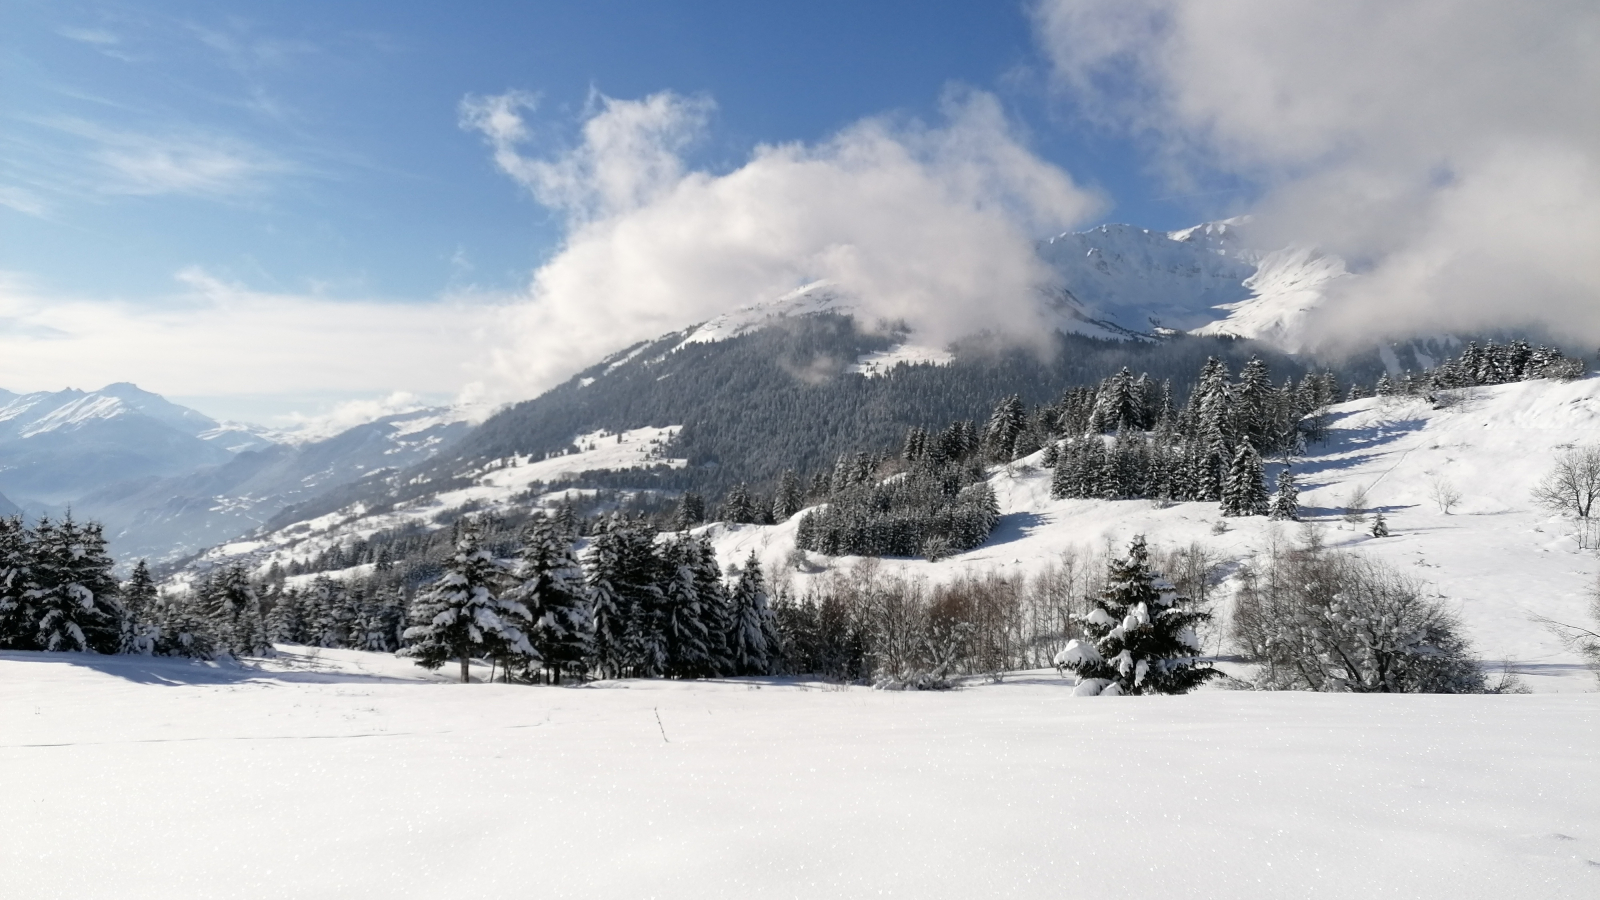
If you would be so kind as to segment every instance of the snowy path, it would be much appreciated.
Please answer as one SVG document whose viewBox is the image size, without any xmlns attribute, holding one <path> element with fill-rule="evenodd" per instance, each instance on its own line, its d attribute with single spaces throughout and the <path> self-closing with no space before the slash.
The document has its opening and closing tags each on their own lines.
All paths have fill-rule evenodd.
<svg viewBox="0 0 1600 900">
<path fill-rule="evenodd" d="M 1184 698 L 1073 699 L 1051 673 L 943 694 L 894 694 L 777 682 L 615 682 L 577 690 L 431 683 L 406 662 L 378 655 L 323 650 L 312 671 L 303 657 L 271 664 L 272 672 L 18 653 L 0 654 L 0 798 L 13 826 L 0 846 L 1 894 L 10 897 L 334 896 L 904 897 L 1311 897 L 1588 898 L 1600 890 L 1600 695 L 1380 697 L 1207 692 Z"/>
</svg>

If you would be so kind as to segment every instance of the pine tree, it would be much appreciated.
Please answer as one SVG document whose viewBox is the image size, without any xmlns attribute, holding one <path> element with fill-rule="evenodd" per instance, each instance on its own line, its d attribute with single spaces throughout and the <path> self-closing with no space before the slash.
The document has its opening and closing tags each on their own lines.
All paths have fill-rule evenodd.
<svg viewBox="0 0 1600 900">
<path fill-rule="evenodd" d="M 121 588 L 120 595 L 125 614 L 122 633 L 121 652 L 139 655 L 151 655 L 156 652 L 161 634 L 160 627 L 156 621 L 158 593 L 145 560 L 141 559 L 135 566 L 128 580 Z"/>
<path fill-rule="evenodd" d="M 258 655 L 269 650 L 259 597 L 243 566 L 236 563 L 223 569 L 207 579 L 200 589 L 199 600 L 201 611 L 210 621 L 220 649 L 236 657 Z"/>
<path fill-rule="evenodd" d="M 1221 502 L 1221 511 L 1223 516 L 1245 516 L 1266 515 L 1270 512 L 1268 495 L 1265 488 L 1263 466 L 1259 455 L 1248 442 L 1241 444 L 1230 467 Z"/>
<path fill-rule="evenodd" d="M 121 647 L 123 610 L 117 598 L 118 584 L 110 573 L 114 564 L 105 552 L 104 541 L 98 525 L 79 525 L 69 515 L 58 523 L 43 518 L 33 531 L 31 576 L 23 593 L 25 602 L 37 616 L 32 648 L 50 651 L 82 651 L 116 653 Z"/>
<path fill-rule="evenodd" d="M 781 477 L 773 505 L 773 518 L 779 522 L 785 522 L 804 507 L 804 503 L 799 478 L 793 470 L 785 470 Z"/>
<path fill-rule="evenodd" d="M 1179 694 L 1188 692 L 1219 673 L 1196 658 L 1201 647 L 1194 626 L 1210 619 L 1209 614 L 1194 608 L 1192 601 L 1178 595 L 1173 586 L 1150 569 L 1146 542 L 1141 535 L 1133 540 L 1126 558 L 1110 561 L 1106 590 L 1094 600 L 1094 609 L 1080 619 L 1088 639 L 1071 641 L 1055 659 L 1057 667 L 1078 675 L 1078 694 L 1109 696 L 1124 694 Z"/>
<path fill-rule="evenodd" d="M 1052 439 L 1046 442 L 1043 452 L 1040 459 L 1040 465 L 1045 468 L 1055 469 L 1060 459 L 1060 449 L 1059 442 Z M 1054 490 L 1054 481 L 1052 484 L 1052 490 Z"/>
<path fill-rule="evenodd" d="M 703 498 L 699 494 L 692 492 L 685 492 L 681 497 L 674 516 L 674 527 L 680 531 L 687 530 L 703 522 L 705 518 L 705 510 Z"/>
<path fill-rule="evenodd" d="M 713 673 L 706 613 L 702 609 L 702 601 L 696 576 L 703 540 L 683 533 L 665 545 L 662 554 L 662 589 L 664 604 L 664 633 L 666 640 L 666 662 L 664 674 L 674 677 L 691 677 Z"/>
<path fill-rule="evenodd" d="M 467 521 L 459 528 L 453 556 L 445 562 L 445 571 L 430 589 L 419 595 L 413 609 L 413 625 L 404 634 L 413 644 L 402 653 L 416 659 L 419 666 L 436 670 L 450 659 L 459 659 L 461 683 L 469 682 L 469 662 L 474 656 L 498 660 L 537 660 L 537 653 L 519 624 L 528 620 L 528 610 L 520 602 L 502 597 L 499 591 L 505 575 L 503 567 L 482 544 L 478 523 Z"/>
<path fill-rule="evenodd" d="M 753 550 L 747 559 L 732 591 L 730 601 L 732 618 L 728 644 L 732 663 L 736 673 L 742 675 L 760 675 L 769 673 L 772 660 L 778 651 L 775 623 L 769 609 L 762 570 L 758 559 Z"/>
<path fill-rule="evenodd" d="M 1015 444 L 1025 424 L 1026 414 L 1025 408 L 1019 396 L 1014 394 L 1000 402 L 993 411 L 987 425 L 984 441 L 988 448 L 991 459 L 996 462 L 1010 462 L 1014 457 Z"/>
<path fill-rule="evenodd" d="M 1269 514 L 1270 518 L 1277 520 L 1299 521 L 1300 511 L 1298 500 L 1298 490 L 1291 467 L 1287 463 L 1278 475 L 1276 489 L 1272 499 Z"/>
<path fill-rule="evenodd" d="M 555 523 L 541 516 L 535 519 L 524 533 L 519 551 L 516 573 L 517 585 L 507 595 L 525 605 L 532 622 L 531 641 L 543 665 L 558 684 L 562 672 L 580 669 L 589 649 L 588 606 L 583 574 L 570 541 L 560 534 Z"/>
<path fill-rule="evenodd" d="M 32 649 L 38 617 L 32 598 L 27 595 L 31 575 L 32 563 L 29 536 L 19 516 L 0 518 L 0 649 Z"/>
<path fill-rule="evenodd" d="M 1376 513 L 1371 529 L 1371 535 L 1376 538 L 1381 538 L 1389 536 L 1389 530 L 1385 519 L 1381 511 Z"/>
</svg>

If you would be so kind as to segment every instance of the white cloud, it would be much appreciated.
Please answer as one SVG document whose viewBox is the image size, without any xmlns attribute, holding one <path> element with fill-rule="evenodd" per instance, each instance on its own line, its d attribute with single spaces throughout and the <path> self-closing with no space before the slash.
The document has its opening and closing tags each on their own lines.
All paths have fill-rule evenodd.
<svg viewBox="0 0 1600 900">
<path fill-rule="evenodd" d="M 1157 0 L 1100 3 L 1048 0 L 1035 8 L 1039 37 L 1077 109 L 1114 126 L 1154 138 L 1168 172 L 1184 188 L 1215 174 L 1248 179 L 1264 193 L 1257 225 L 1280 240 L 1314 243 L 1344 254 L 1364 270 L 1328 304 L 1330 337 L 1363 338 L 1384 332 L 1543 326 L 1586 342 L 1600 338 L 1600 152 L 1600 7 L 1586 0 L 1524 4 L 1454 0 L 1348 0 L 1338 3 L 1285 3 L 1280 0 L 1223 0 L 1204 4 Z"/>
<path fill-rule="evenodd" d="M 612 350 L 826 277 L 857 297 L 869 318 L 906 320 L 935 343 L 987 328 L 1034 335 L 1034 289 L 1048 278 L 1032 250 L 1035 237 L 1081 222 L 1101 201 L 1026 148 L 990 94 L 953 90 L 944 102 L 944 121 L 936 126 L 880 118 L 864 120 L 817 145 L 791 144 L 758 147 L 744 165 L 724 174 L 691 169 L 682 153 L 703 131 L 712 103 L 665 92 L 639 100 L 595 98 L 578 147 L 552 158 L 525 154 L 531 131 L 523 117 L 536 103 L 527 93 L 465 100 L 462 124 L 484 133 L 501 168 L 543 203 L 568 214 L 570 231 L 558 254 L 535 273 L 528 300 L 515 309 L 511 338 L 498 352 L 489 393 L 522 397 L 549 386 Z"/>
<path fill-rule="evenodd" d="M 0 276 L 0 388 L 14 391 L 57 390 L 66 385 L 89 389 L 116 381 L 133 381 L 148 390 L 175 395 L 325 395 L 330 391 L 374 396 L 399 391 L 423 394 L 450 392 L 484 370 L 474 366 L 505 310 L 499 305 L 448 300 L 414 304 L 257 292 L 191 268 L 179 273 L 181 290 L 161 304 L 47 296 L 13 276 Z"/>
</svg>

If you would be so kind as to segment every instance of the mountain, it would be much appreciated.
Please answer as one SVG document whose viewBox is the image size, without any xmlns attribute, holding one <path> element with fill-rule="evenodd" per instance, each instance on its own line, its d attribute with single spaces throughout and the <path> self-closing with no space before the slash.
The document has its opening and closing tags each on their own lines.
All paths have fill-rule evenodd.
<svg viewBox="0 0 1600 900">
<path fill-rule="evenodd" d="M 170 477 L 230 460 L 233 434 L 208 417 L 124 382 L 90 392 L 72 389 L 17 395 L 5 392 L 0 401 L 0 490 L 26 508 L 51 508 L 69 504 L 89 493 L 129 479 Z"/>
<path fill-rule="evenodd" d="M 704 493 L 713 503 L 740 482 L 769 493 L 785 469 L 807 474 L 830 469 L 840 454 L 896 447 L 909 426 L 986 420 L 996 401 L 1014 392 L 1029 406 L 1052 403 L 1068 388 L 1094 383 L 1124 367 L 1170 381 L 1182 397 L 1207 357 L 1216 355 L 1235 372 L 1253 355 L 1268 361 L 1274 380 L 1301 376 L 1318 363 L 1280 350 L 1298 341 L 1305 312 L 1320 303 L 1327 283 L 1345 276 L 1343 261 L 1309 251 L 1256 249 L 1248 242 L 1248 220 L 1235 219 L 1167 233 L 1114 224 L 1042 241 L 1038 251 L 1055 276 L 1039 298 L 1056 329 L 1047 355 L 980 335 L 945 346 L 928 346 L 911 327 L 886 331 L 866 329 L 855 316 L 862 303 L 822 281 L 621 350 L 540 396 L 500 411 L 448 449 L 410 469 L 352 481 L 282 509 L 261 532 L 267 536 L 317 518 L 428 522 L 464 503 L 506 506 L 513 494 L 570 487 Z M 671 436 L 653 455 L 616 464 L 587 456 L 582 449 L 598 434 Z M 1342 375 L 1371 383 L 1385 363 L 1375 355 L 1341 363 Z M 516 491 L 491 489 L 514 463 L 523 469 Z M 561 457 L 556 469 L 524 467 Z"/>
<path fill-rule="evenodd" d="M 331 488 L 396 472 L 426 459 L 455 442 L 470 429 L 468 414 L 456 409 L 429 408 L 387 416 L 346 430 L 328 438 L 298 445 L 277 444 L 241 451 L 225 462 L 171 477 L 126 480 L 80 496 L 77 508 L 104 523 L 113 548 L 121 557 L 165 558 L 190 553 L 251 531 L 290 505 L 307 500 Z"/>
</svg>

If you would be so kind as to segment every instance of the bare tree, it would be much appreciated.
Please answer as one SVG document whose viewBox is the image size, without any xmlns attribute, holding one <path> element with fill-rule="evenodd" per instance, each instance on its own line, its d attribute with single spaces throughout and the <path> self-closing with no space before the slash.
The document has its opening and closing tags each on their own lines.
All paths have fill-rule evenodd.
<svg viewBox="0 0 1600 900">
<path fill-rule="evenodd" d="M 1352 524 L 1358 524 L 1365 521 L 1368 502 L 1369 502 L 1368 489 L 1366 485 L 1353 485 L 1350 490 L 1345 505 L 1344 520 Z"/>
<path fill-rule="evenodd" d="M 1533 492 L 1533 501 L 1554 512 L 1575 514 L 1582 519 L 1588 519 L 1596 501 L 1600 496 L 1600 445 L 1582 445 L 1564 449 L 1557 455 L 1554 466 Z"/>
<path fill-rule="evenodd" d="M 1439 474 L 1431 479 L 1428 497 L 1438 506 L 1440 512 L 1449 515 L 1455 505 L 1459 504 L 1462 498 L 1461 494 L 1448 479 Z"/>
<path fill-rule="evenodd" d="M 1600 580 L 1597 580 L 1590 594 L 1589 610 L 1593 627 L 1563 623 L 1539 614 L 1531 615 L 1532 620 L 1551 630 L 1567 648 L 1581 657 L 1600 679 L 1600 632 L 1594 629 L 1600 629 Z"/>
</svg>

